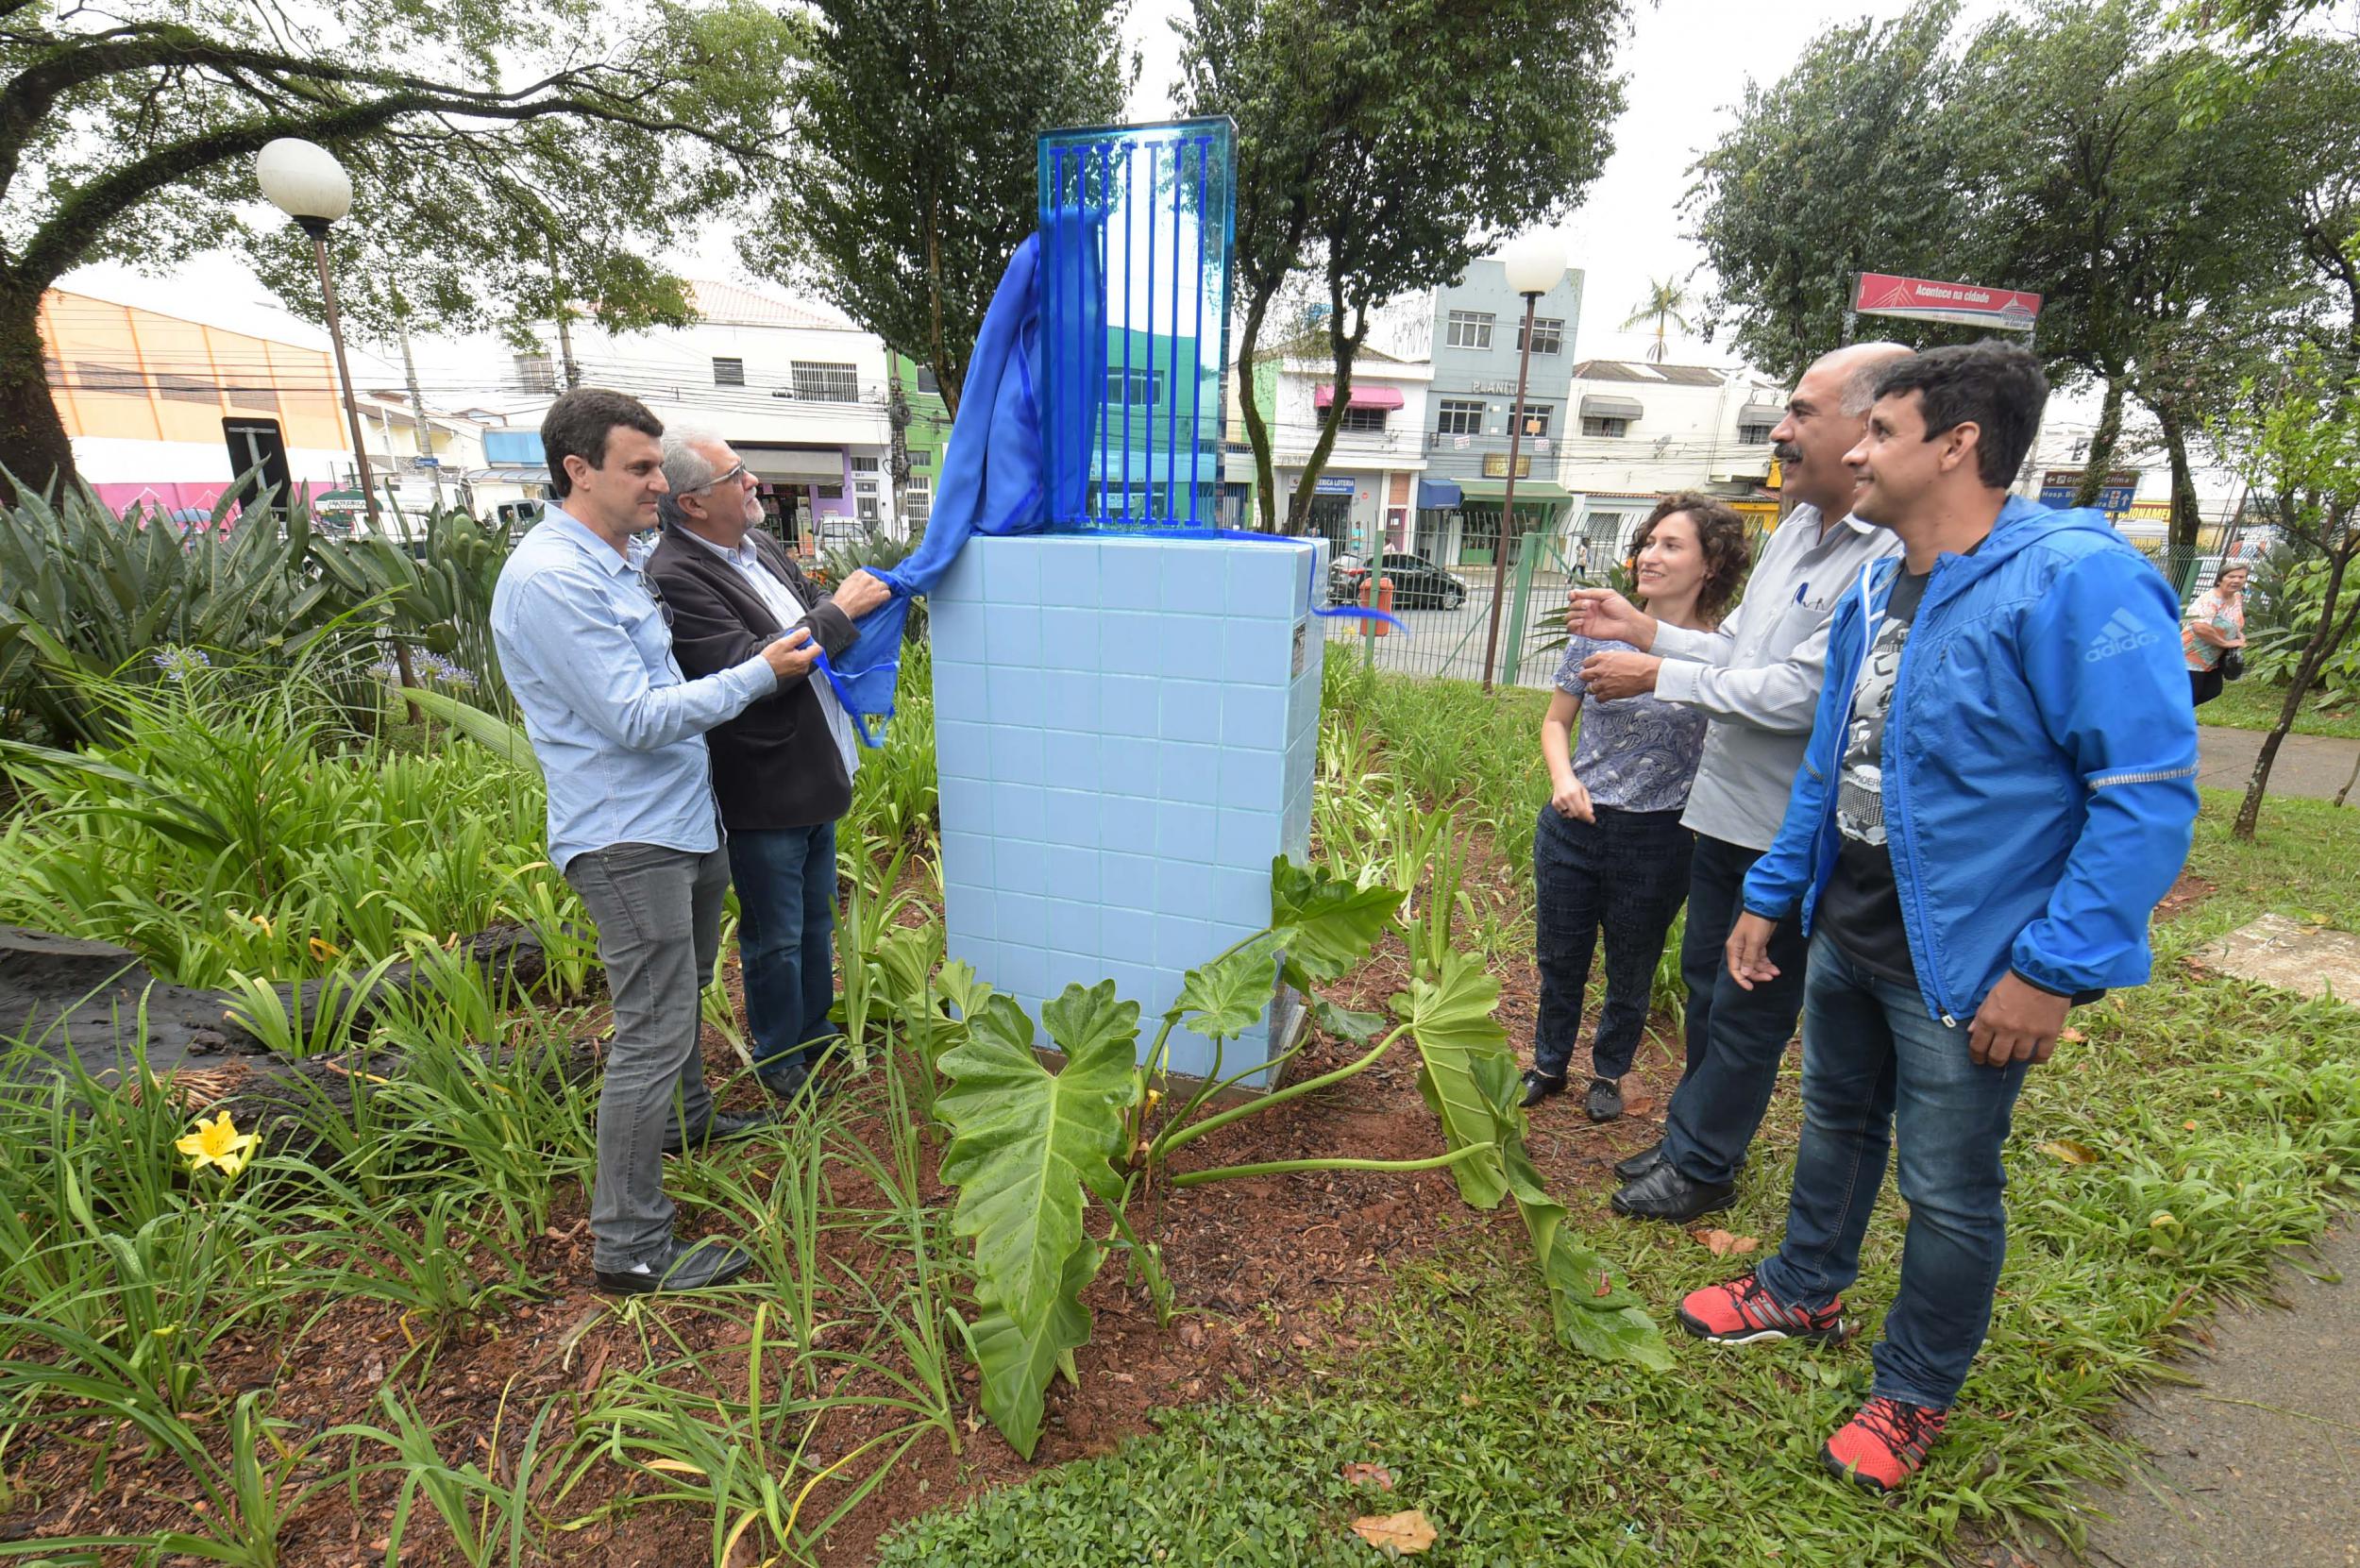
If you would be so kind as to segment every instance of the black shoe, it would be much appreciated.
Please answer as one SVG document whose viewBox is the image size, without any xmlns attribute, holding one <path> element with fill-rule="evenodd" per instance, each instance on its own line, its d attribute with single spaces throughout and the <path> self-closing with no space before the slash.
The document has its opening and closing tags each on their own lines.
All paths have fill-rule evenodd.
<svg viewBox="0 0 2360 1568">
<path fill-rule="evenodd" d="M 778 1113 L 767 1108 L 749 1113 L 713 1112 L 701 1126 L 683 1139 L 676 1136 L 667 1136 L 661 1147 L 666 1155 L 678 1155 L 689 1150 L 701 1149 L 711 1143 L 746 1137 L 776 1121 Z"/>
<path fill-rule="evenodd" d="M 1519 1104 L 1526 1108 L 1539 1104 L 1544 1098 L 1564 1092 L 1567 1087 L 1567 1079 L 1564 1075 L 1551 1076 L 1541 1072 L 1537 1070 L 1528 1070 L 1522 1075 L 1523 1094 Z"/>
<path fill-rule="evenodd" d="M 1660 1138 L 1657 1143 L 1614 1164 L 1613 1169 L 1620 1180 L 1627 1182 L 1639 1178 L 1664 1159 L 1663 1142 Z"/>
<path fill-rule="evenodd" d="M 689 1291 L 719 1287 L 744 1273 L 753 1261 L 750 1256 L 733 1242 L 709 1238 L 685 1246 L 676 1239 L 669 1241 L 665 1257 L 623 1272 L 595 1271 L 596 1288 L 608 1293 L 636 1295 Z"/>
<path fill-rule="evenodd" d="M 1611 1207 L 1624 1216 L 1682 1223 L 1732 1206 L 1734 1183 L 1699 1183 L 1687 1177 L 1664 1159 L 1616 1191 L 1610 1200 Z"/>
<path fill-rule="evenodd" d="M 1593 1077 L 1590 1083 L 1585 1101 L 1586 1115 L 1593 1122 L 1602 1122 L 1619 1119 L 1625 1112 L 1617 1078 Z"/>
<path fill-rule="evenodd" d="M 800 1058 L 777 1068 L 758 1072 L 758 1079 L 768 1092 L 784 1105 L 815 1105 L 833 1092 L 833 1084 L 814 1074 Z"/>
</svg>

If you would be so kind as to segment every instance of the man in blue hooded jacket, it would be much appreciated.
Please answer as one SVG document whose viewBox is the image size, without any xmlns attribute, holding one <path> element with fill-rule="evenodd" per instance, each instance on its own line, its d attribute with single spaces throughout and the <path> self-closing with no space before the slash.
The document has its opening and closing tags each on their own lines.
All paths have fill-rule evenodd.
<svg viewBox="0 0 2360 1568">
<path fill-rule="evenodd" d="M 1777 920 L 1797 909 L 1812 939 L 1804 1011 L 1803 1128 L 1783 1243 L 1751 1273 L 1688 1295 L 1678 1314 L 1688 1330 L 1719 1344 L 1797 1337 L 1834 1343 L 1847 1334 L 1839 1292 L 1850 1286 L 1889 1153 L 1897 1144 L 1898 1187 L 1910 1208 L 1900 1285 L 1875 1352 L 1872 1397 L 1822 1451 L 1829 1467 L 1878 1491 L 1897 1488 L 1923 1464 L 1986 1334 L 2005 1243 L 2003 1146 L 2025 1071 L 2052 1054 L 2070 1004 L 2149 977 L 2149 918 L 2183 864 L 2196 811 L 2197 736 L 2178 655 L 2176 599 L 2159 574 L 2093 511 L 2051 512 L 2006 493 L 2031 443 L 2048 394 L 2037 362 L 2022 347 L 1986 343 L 1924 351 L 1883 375 L 1865 435 L 1847 459 L 1861 478 L 1855 514 L 1897 534 L 1904 557 L 1868 567 L 1835 613 L 1813 734 L 1777 840 L 1751 870 L 1725 957 L 1733 979 L 1748 988 L 1777 975 L 1766 950 Z"/>
</svg>

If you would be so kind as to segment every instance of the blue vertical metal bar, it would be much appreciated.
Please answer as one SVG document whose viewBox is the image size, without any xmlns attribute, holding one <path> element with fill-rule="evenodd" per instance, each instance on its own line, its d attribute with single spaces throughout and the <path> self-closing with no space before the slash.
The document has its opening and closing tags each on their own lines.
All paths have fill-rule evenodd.
<svg viewBox="0 0 2360 1568">
<path fill-rule="evenodd" d="M 1167 425 L 1165 453 L 1168 524 L 1179 524 L 1183 514 L 1177 503 L 1178 474 L 1177 403 L 1180 354 L 1181 194 L 1183 157 L 1187 143 L 1185 139 L 1172 143 L 1171 162 L 1172 186 L 1171 280 L 1171 379 L 1173 383 L 1165 400 Z M 1186 518 L 1191 525 L 1194 520 L 1193 485 Z"/>
<path fill-rule="evenodd" d="M 1127 141 L 1123 143 L 1124 166 L 1122 177 L 1122 254 L 1124 278 L 1122 377 L 1121 387 L 1123 416 L 1123 497 L 1122 519 L 1126 526 L 1133 521 L 1130 481 L 1132 472 L 1132 430 L 1130 387 L 1132 362 L 1129 326 L 1134 285 L 1131 228 L 1134 213 L 1132 198 L 1135 146 Z"/>
<path fill-rule="evenodd" d="M 1151 399 L 1142 417 L 1146 468 L 1144 520 L 1155 523 L 1155 357 L 1154 307 L 1155 298 L 1154 270 L 1155 250 L 1152 225 L 1153 208 L 1153 187 L 1158 159 L 1154 143 L 1147 147 L 1150 163 L 1147 196 L 1145 249 L 1147 260 L 1145 282 L 1143 290 L 1147 329 L 1144 334 L 1145 373 Z"/>
<path fill-rule="evenodd" d="M 1054 144 L 1050 150 L 1050 165 L 1042 197 L 1040 243 L 1044 248 L 1041 260 L 1048 278 L 1054 280 L 1060 249 L 1059 241 L 1066 229 L 1063 221 L 1065 148 Z M 1054 285 L 1041 291 L 1043 317 L 1043 343 L 1048 348 L 1048 362 L 1054 363 L 1061 303 Z M 1054 475 L 1058 468 L 1058 454 L 1071 433 L 1061 430 L 1053 396 L 1050 413 L 1042 432 L 1047 473 Z M 1048 519 L 1052 528 L 1063 520 L 1053 515 Z"/>
<path fill-rule="evenodd" d="M 1208 138 L 1197 139 L 1198 167 L 1197 222 L 1199 240 L 1196 274 L 1195 363 L 1192 376 L 1193 388 L 1192 421 L 1194 435 L 1190 445 L 1191 493 L 1191 522 L 1196 523 L 1199 466 L 1203 444 L 1202 408 L 1204 385 L 1204 312 L 1205 286 L 1205 277 L 1208 192 L 1206 176 Z"/>
<path fill-rule="evenodd" d="M 1103 375 L 1095 387 L 1085 390 L 1090 406 L 1097 410 L 1100 433 L 1095 511 L 1097 522 L 1102 527 L 1111 519 L 1106 497 L 1110 467 L 1108 445 L 1112 424 L 1105 405 Z M 1099 257 L 1099 311 L 1093 313 L 1085 301 L 1083 322 L 1084 333 L 1096 332 L 1102 343 L 1105 328 L 1104 318 L 1109 271 L 1107 255 Z M 1101 142 L 1097 148 L 1099 168 L 1097 196 L 1111 213 L 1111 143 Z M 1110 226 L 1093 223 L 1087 231 L 1091 244 L 1111 246 Z M 1094 348 L 1085 347 L 1082 366 L 1095 365 L 1099 356 Z"/>
</svg>

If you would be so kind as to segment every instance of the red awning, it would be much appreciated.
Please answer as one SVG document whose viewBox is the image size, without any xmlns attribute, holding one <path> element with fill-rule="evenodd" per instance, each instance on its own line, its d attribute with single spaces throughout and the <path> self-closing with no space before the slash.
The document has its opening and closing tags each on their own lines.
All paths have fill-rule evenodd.
<svg viewBox="0 0 2360 1568">
<path fill-rule="evenodd" d="M 1351 392 L 1348 406 L 1352 408 L 1394 410 L 1404 407 L 1404 395 L 1399 388 L 1382 386 L 1367 387 L 1355 386 Z M 1325 409 L 1333 405 L 1335 390 L 1333 384 L 1319 384 L 1315 392 L 1315 408 Z"/>
</svg>

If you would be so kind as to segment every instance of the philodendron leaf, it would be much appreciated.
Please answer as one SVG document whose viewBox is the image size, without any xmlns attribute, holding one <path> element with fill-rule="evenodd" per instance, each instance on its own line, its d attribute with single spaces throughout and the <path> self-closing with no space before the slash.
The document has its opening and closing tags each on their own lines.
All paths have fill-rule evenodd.
<svg viewBox="0 0 2360 1568">
<path fill-rule="evenodd" d="M 1522 1140 L 1526 1120 L 1517 1102 L 1521 1087 L 1511 1059 L 1479 1055 L 1473 1063 L 1472 1074 L 1492 1115 L 1501 1172 L 1526 1222 L 1548 1295 L 1554 1326 L 1559 1339 L 1571 1347 L 1601 1359 L 1629 1361 L 1657 1371 L 1671 1365 L 1671 1353 L 1638 1296 L 1614 1282 L 1603 1259 L 1564 1227 L 1567 1210 L 1550 1196 Z"/>
<path fill-rule="evenodd" d="M 1111 1162 L 1123 1149 L 1123 1113 L 1138 1091 L 1133 1058 L 1138 1004 L 1117 1001 L 1111 980 L 1087 991 L 1075 985 L 1042 1007 L 1043 1022 L 1067 1062 L 1053 1075 L 1033 1054 L 1033 1023 L 1012 999 L 995 993 L 969 1020 L 967 1040 L 944 1053 L 938 1065 L 951 1084 L 936 1100 L 937 1112 L 954 1132 L 941 1164 L 942 1178 L 959 1189 L 952 1229 L 974 1241 L 977 1300 L 1007 1313 L 1027 1336 L 1037 1336 L 1057 1298 L 1066 1263 L 1081 1240 L 1085 1189 L 1110 1193 L 1118 1189 Z"/>
<path fill-rule="evenodd" d="M 1441 1122 L 1448 1149 L 1494 1140 L 1494 1112 L 1475 1079 L 1473 1069 L 1477 1058 L 1490 1058 L 1513 1065 L 1506 1047 L 1506 1034 L 1492 1015 L 1498 1000 L 1499 984 L 1474 959 L 1455 951 L 1447 953 L 1435 979 L 1415 978 L 1409 992 L 1390 999 L 1394 1015 L 1407 1026 L 1424 1061 L 1419 1086 Z M 1474 1156 L 1452 1167 L 1465 1201 L 1479 1208 L 1495 1207 L 1508 1190 L 1498 1162 L 1493 1156 Z"/>
<path fill-rule="evenodd" d="M 1333 980 L 1351 970 L 1365 959 L 1403 900 L 1400 891 L 1380 885 L 1364 888 L 1331 875 L 1323 868 L 1299 868 L 1281 855 L 1273 861 L 1273 929 L 1285 934 L 1285 946 L 1290 959 L 1314 981 Z"/>
<path fill-rule="evenodd" d="M 885 997 L 905 1013 L 917 1013 L 926 1007 L 930 975 L 943 955 L 943 933 L 939 923 L 930 920 L 919 926 L 896 926 L 879 941 L 871 957 L 884 978 Z"/>
<path fill-rule="evenodd" d="M 995 991 L 991 985 L 979 979 L 972 966 L 962 960 L 953 960 L 943 965 L 936 978 L 936 988 L 940 996 L 955 1009 L 958 1017 L 964 1019 L 973 1017 Z"/>
<path fill-rule="evenodd" d="M 1207 1039 L 1234 1039 L 1254 1024 L 1273 1000 L 1276 981 L 1278 950 L 1284 934 L 1269 931 L 1204 967 L 1188 971 L 1173 1008 L 1188 1028 Z"/>
<path fill-rule="evenodd" d="M 1029 1460 L 1036 1448 L 1044 1415 L 1044 1394 L 1049 1382 L 1074 1349 L 1087 1341 L 1092 1317 L 1077 1298 L 1095 1277 L 1104 1256 L 1096 1243 L 1085 1239 L 1067 1260 L 1050 1312 L 1027 1326 L 999 1308 L 986 1308 L 971 1325 L 963 1325 L 967 1344 L 982 1374 L 981 1404 L 986 1415 L 1021 1457 Z"/>
</svg>

